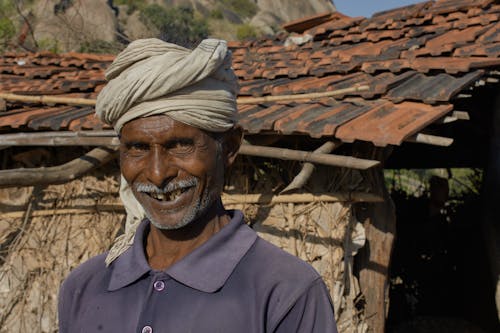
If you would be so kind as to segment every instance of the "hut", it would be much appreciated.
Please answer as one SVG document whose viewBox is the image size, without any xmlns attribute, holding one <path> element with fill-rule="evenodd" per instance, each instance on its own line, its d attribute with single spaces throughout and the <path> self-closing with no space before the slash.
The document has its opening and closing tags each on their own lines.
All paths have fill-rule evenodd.
<svg viewBox="0 0 500 333">
<path fill-rule="evenodd" d="M 272 37 L 230 44 L 233 54 L 233 65 L 241 86 L 238 102 L 239 121 L 245 131 L 245 141 L 225 187 L 223 199 L 227 207 L 243 210 L 250 225 L 266 239 L 311 263 L 323 276 L 332 295 L 340 332 L 384 332 L 388 303 L 388 276 L 396 226 L 394 207 L 384 184 L 383 169 L 389 156 L 398 156 L 400 165 L 429 164 L 444 156 L 452 164 L 464 157 L 457 153 L 471 146 L 497 142 L 498 125 L 493 126 L 490 134 L 472 139 L 460 124 L 469 123 L 471 128 L 482 128 L 485 118 L 492 124 L 499 121 L 493 100 L 498 97 L 500 6 L 493 0 L 441 0 L 431 1 L 376 14 L 371 18 L 351 18 L 338 13 L 329 13 L 289 23 L 284 26 L 285 32 Z M 0 332 L 32 331 L 51 332 L 57 328 L 56 302 L 59 283 L 70 270 L 93 255 L 105 251 L 123 228 L 123 209 L 117 197 L 119 169 L 116 160 L 117 134 L 94 118 L 94 99 L 105 84 L 104 71 L 115 56 L 75 53 L 55 54 L 43 53 L 4 53 L 0 61 L 0 140 L 2 169 L 0 173 L 0 295 Z M 489 231 L 493 272 L 498 282 L 498 212 L 492 208 L 483 221 Z M 473 160 L 483 167 L 491 166 L 486 191 L 494 192 L 498 183 L 498 144 L 491 144 L 491 159 Z"/>
</svg>

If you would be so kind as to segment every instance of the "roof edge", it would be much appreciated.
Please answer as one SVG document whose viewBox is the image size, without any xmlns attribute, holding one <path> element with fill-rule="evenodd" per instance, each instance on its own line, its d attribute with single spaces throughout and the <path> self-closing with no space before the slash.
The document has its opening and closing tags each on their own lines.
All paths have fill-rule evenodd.
<svg viewBox="0 0 500 333">
<path fill-rule="evenodd" d="M 337 11 L 333 12 L 326 12 L 319 14 L 311 16 L 306 17 L 285 23 L 281 27 L 285 30 L 290 33 L 294 32 L 295 33 L 302 33 L 307 30 L 311 28 L 326 22 L 338 19 L 348 18 L 349 16 L 343 14 Z"/>
</svg>

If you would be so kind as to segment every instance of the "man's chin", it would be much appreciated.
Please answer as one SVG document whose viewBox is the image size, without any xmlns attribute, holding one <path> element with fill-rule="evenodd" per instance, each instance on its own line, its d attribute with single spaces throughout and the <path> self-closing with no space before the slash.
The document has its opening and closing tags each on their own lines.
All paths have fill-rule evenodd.
<svg viewBox="0 0 500 333">
<path fill-rule="evenodd" d="M 149 218 L 148 218 L 151 224 L 156 228 L 160 230 L 177 230 L 181 229 L 186 226 L 193 222 L 194 221 L 181 221 L 175 224 L 159 223 L 153 219 Z"/>
<path fill-rule="evenodd" d="M 152 225 L 158 229 L 163 230 L 178 230 L 183 228 L 191 224 L 205 215 L 209 209 L 213 206 L 216 201 L 215 193 L 208 193 L 208 195 L 203 196 L 203 199 L 199 199 L 195 204 L 188 208 L 176 212 L 172 212 L 171 216 L 161 216 L 161 219 L 156 218 L 146 210 L 146 216 L 150 221 Z M 176 221 L 173 223 L 171 222 Z"/>
<path fill-rule="evenodd" d="M 176 218 L 173 216 L 170 218 L 164 218 L 160 220 L 154 217 L 146 212 L 146 216 L 154 227 L 161 230 L 177 230 L 182 228 L 188 225 L 194 221 L 194 216 L 189 216 L 190 214 L 185 214 L 180 218 Z"/>
</svg>

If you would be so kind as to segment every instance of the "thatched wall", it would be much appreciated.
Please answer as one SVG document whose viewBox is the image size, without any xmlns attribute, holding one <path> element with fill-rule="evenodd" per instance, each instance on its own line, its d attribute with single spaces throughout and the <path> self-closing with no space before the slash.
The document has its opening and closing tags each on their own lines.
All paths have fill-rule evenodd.
<svg viewBox="0 0 500 333">
<path fill-rule="evenodd" d="M 70 270 L 89 258 L 106 250 L 122 227 L 123 211 L 117 206 L 118 178 L 115 171 L 113 176 L 88 176 L 63 185 L 15 189 L 0 189 L 0 207 L 1 211 L 0 228 L 0 332 L 57 332 L 57 294 L 60 283 Z M 264 238 L 295 255 L 311 263 L 323 276 L 333 297 L 339 332 L 363 332 L 367 330 L 364 316 L 363 303 L 357 280 L 352 274 L 353 256 L 364 241 L 364 228 L 353 217 L 351 204 L 336 202 L 314 202 L 301 204 L 285 203 L 271 205 L 233 204 L 227 207 L 241 209 L 245 212 L 248 223 Z M 283 178 L 283 169 L 295 173 L 289 165 L 258 163 L 259 167 L 241 158 L 225 190 L 230 194 L 263 193 L 276 193 L 288 180 Z M 359 173 L 341 169 L 323 168 L 318 170 L 308 184 L 308 191 L 313 193 L 339 191 L 348 188 L 352 190 L 366 190 L 364 181 Z"/>
<path fill-rule="evenodd" d="M 57 332 L 57 294 L 61 282 L 71 269 L 93 256 L 106 250 L 121 228 L 122 213 L 106 212 L 99 212 L 95 205 L 116 201 L 117 183 L 115 178 L 99 179 L 91 176 L 62 185 L 54 185 L 42 188 L 24 188 L 16 191 L 11 189 L 1 189 L 2 203 L 2 212 L 0 230 L 1 265 L 0 270 L 0 332 Z M 77 209 L 71 213 L 67 208 Z"/>
</svg>

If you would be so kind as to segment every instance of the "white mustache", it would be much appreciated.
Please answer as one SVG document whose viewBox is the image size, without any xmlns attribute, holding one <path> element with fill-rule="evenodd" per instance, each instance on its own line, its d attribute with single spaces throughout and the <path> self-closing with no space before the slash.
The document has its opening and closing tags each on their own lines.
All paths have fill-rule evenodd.
<svg viewBox="0 0 500 333">
<path fill-rule="evenodd" d="M 198 183 L 198 178 L 191 178 L 184 180 L 180 180 L 166 184 L 165 187 L 161 188 L 157 187 L 156 185 L 144 183 L 138 183 L 134 184 L 134 189 L 138 192 L 153 193 L 164 194 L 178 190 L 196 186 Z"/>
</svg>

